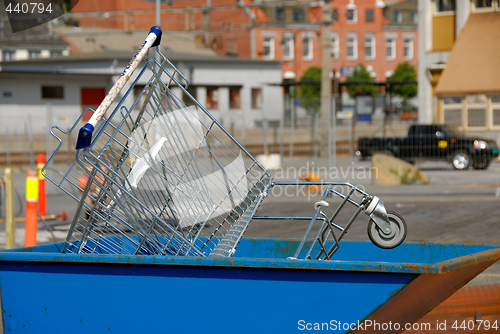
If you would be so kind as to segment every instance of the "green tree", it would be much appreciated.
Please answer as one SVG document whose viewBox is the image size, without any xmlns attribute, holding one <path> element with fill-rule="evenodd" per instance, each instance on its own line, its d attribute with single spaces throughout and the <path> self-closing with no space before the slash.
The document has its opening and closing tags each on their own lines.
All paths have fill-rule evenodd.
<svg viewBox="0 0 500 334">
<path fill-rule="evenodd" d="M 351 98 L 355 98 L 355 97 L 360 89 L 362 93 L 367 93 L 371 94 L 374 99 L 379 90 L 379 85 L 361 84 L 363 85 L 347 85 L 347 90 Z M 352 75 L 347 78 L 347 82 L 357 81 L 374 82 L 374 80 L 371 76 L 370 73 L 364 65 L 360 65 L 355 68 Z"/>
<path fill-rule="evenodd" d="M 315 134 L 317 116 L 319 113 L 321 102 L 321 84 L 304 84 L 298 86 L 296 93 L 296 98 L 301 102 L 301 106 L 304 108 L 311 119 L 311 150 L 315 144 L 318 148 L 319 138 Z M 322 71 L 320 67 L 313 66 L 306 70 L 300 79 L 301 82 L 321 82 L 321 75 Z"/>
<path fill-rule="evenodd" d="M 415 68 L 410 64 L 406 62 L 399 64 L 390 78 L 389 76 L 389 81 L 416 81 L 417 74 Z M 407 100 L 416 96 L 418 92 L 416 82 L 411 84 L 392 84 L 392 92 L 397 95 L 403 98 L 403 110 L 405 110 Z"/>
<path fill-rule="evenodd" d="M 303 108 L 306 109 L 307 113 L 313 117 L 320 109 L 321 89 L 321 85 L 317 84 L 305 84 L 303 85 L 299 85 L 297 93 L 297 97 L 300 101 Z M 300 79 L 301 82 L 321 82 L 321 68 L 313 66 L 308 69 L 302 76 Z"/>
</svg>

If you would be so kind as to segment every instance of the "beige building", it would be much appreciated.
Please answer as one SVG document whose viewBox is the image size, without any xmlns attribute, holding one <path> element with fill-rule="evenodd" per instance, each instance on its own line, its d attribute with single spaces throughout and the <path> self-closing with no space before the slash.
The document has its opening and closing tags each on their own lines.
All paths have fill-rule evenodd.
<svg viewBox="0 0 500 334">
<path fill-rule="evenodd" d="M 488 132 L 493 138 L 500 130 L 500 10 L 499 0 L 419 0 L 419 60 L 419 101 L 420 107 L 419 118 L 420 122 L 428 123 L 433 122 L 450 124 L 465 132 Z"/>
</svg>

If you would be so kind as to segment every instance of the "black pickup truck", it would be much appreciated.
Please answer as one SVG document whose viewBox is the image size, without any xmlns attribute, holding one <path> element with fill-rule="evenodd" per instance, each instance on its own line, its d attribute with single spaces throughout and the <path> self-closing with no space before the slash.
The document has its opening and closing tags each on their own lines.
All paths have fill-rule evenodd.
<svg viewBox="0 0 500 334">
<path fill-rule="evenodd" d="M 411 163 L 424 160 L 445 161 L 451 162 L 454 168 L 460 170 L 468 169 L 471 165 L 474 169 L 487 169 L 493 159 L 499 156 L 499 150 L 495 141 L 471 137 L 466 137 L 454 131 L 452 127 L 445 125 L 432 124 L 430 125 L 413 125 L 409 128 L 407 137 L 403 138 L 396 137 L 392 138 L 360 137 L 358 144 L 358 148 L 357 155 L 362 158 L 367 158 L 376 153 L 385 153 L 407 161 Z"/>
</svg>

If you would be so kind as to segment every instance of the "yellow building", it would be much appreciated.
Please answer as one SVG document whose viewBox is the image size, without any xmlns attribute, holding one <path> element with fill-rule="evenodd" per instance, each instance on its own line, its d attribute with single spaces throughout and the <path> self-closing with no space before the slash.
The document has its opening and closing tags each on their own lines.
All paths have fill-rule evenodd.
<svg viewBox="0 0 500 334">
<path fill-rule="evenodd" d="M 500 131 L 500 9 L 499 0 L 419 0 L 419 34 L 420 38 L 419 89 L 420 121 L 426 123 L 433 122 L 450 124 L 465 132 L 490 132 L 493 137 Z"/>
</svg>

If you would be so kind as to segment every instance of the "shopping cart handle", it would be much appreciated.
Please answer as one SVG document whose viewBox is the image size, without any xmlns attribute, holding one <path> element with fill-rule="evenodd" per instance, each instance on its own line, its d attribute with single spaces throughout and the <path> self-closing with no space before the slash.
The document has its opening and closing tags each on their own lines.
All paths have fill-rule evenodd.
<svg viewBox="0 0 500 334">
<path fill-rule="evenodd" d="M 150 34 L 152 33 L 156 35 L 156 38 L 153 44 L 152 43 L 152 47 L 156 47 L 160 45 L 162 35 L 162 31 L 158 26 L 154 26 L 150 28 Z"/>
<path fill-rule="evenodd" d="M 88 147 L 91 143 L 92 134 L 94 129 L 94 128 L 93 124 L 87 123 L 82 127 L 80 128 L 77 140 L 76 147 L 77 150 Z"/>
<path fill-rule="evenodd" d="M 90 146 L 94 129 L 98 122 L 102 119 L 106 112 L 113 102 L 116 97 L 129 79 L 139 64 L 144 58 L 148 50 L 152 47 L 159 46 L 161 40 L 162 32 L 160 28 L 155 26 L 150 29 L 148 36 L 136 55 L 134 56 L 117 81 L 106 96 L 90 119 L 79 131 L 76 147 L 77 150 L 85 148 Z"/>
</svg>

